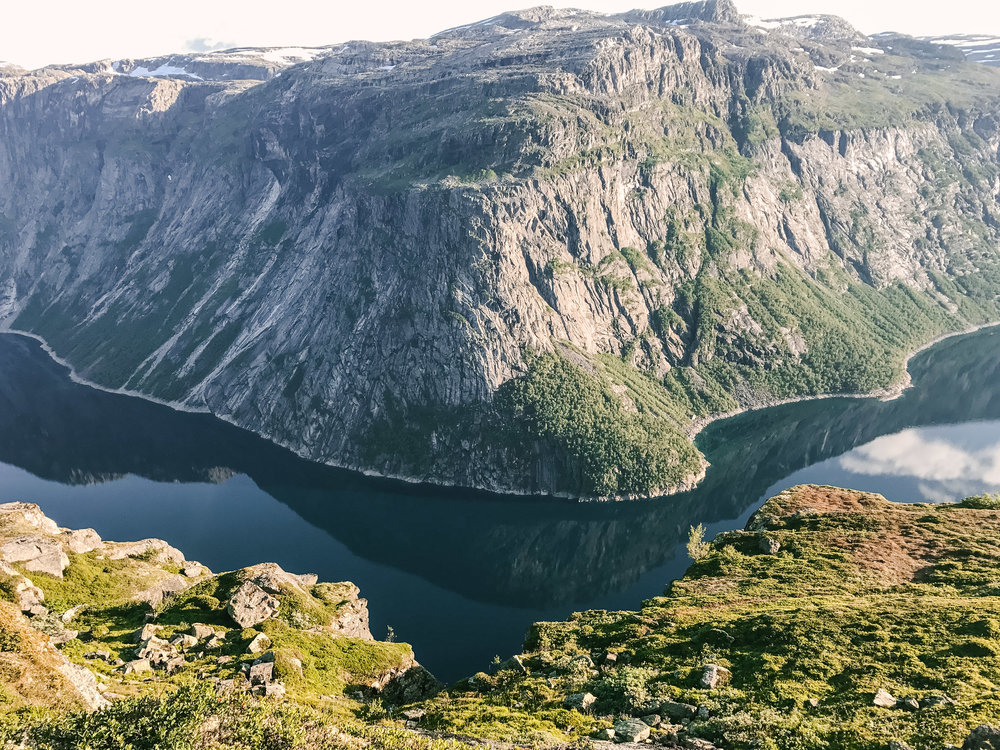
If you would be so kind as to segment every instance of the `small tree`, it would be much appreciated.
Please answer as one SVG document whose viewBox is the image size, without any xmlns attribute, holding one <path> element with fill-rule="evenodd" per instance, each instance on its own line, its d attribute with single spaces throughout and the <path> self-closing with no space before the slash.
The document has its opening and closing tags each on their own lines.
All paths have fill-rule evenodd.
<svg viewBox="0 0 1000 750">
<path fill-rule="evenodd" d="M 704 540 L 706 530 L 703 524 L 699 523 L 697 526 L 690 527 L 689 535 L 687 545 L 687 553 L 692 560 L 698 561 L 704 558 L 710 551 L 712 545 Z"/>
</svg>

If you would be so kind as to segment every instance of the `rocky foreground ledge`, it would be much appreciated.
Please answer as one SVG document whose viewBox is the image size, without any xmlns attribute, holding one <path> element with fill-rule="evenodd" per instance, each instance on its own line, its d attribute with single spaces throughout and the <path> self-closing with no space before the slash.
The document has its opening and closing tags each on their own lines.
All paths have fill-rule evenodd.
<svg viewBox="0 0 1000 750">
<path fill-rule="evenodd" d="M 125 543 L 104 541 L 93 529 L 74 530 L 61 528 L 34 504 L 15 502 L 0 505 L 0 664 L 3 706 L 7 710 L 32 708 L 96 710 L 118 699 L 135 697 L 194 682 L 213 684 L 217 694 L 236 693 L 311 701 L 337 700 L 348 694 L 388 702 L 410 702 L 437 693 L 440 684 L 415 660 L 410 645 L 376 642 L 370 633 L 367 603 L 352 583 L 320 583 L 315 575 L 294 575 L 271 562 L 217 575 L 158 538 Z"/>
</svg>

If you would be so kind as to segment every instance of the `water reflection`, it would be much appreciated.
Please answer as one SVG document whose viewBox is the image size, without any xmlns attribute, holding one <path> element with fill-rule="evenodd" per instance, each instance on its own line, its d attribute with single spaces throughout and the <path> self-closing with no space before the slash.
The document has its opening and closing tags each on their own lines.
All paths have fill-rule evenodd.
<svg viewBox="0 0 1000 750">
<path fill-rule="evenodd" d="M 159 535 L 218 570 L 272 558 L 290 569 L 316 572 L 327 579 L 354 579 L 371 599 L 375 634 L 388 624 L 416 646 L 420 658 L 447 679 L 483 668 L 493 654 L 513 651 L 530 621 L 564 616 L 573 609 L 629 607 L 660 590 L 687 567 L 682 545 L 689 525 L 705 521 L 712 532 L 741 525 L 762 497 L 801 480 L 840 484 L 882 492 L 896 499 L 944 499 L 996 489 L 1000 475 L 1000 421 L 1000 398 L 1000 331 L 992 330 L 945 342 L 917 357 L 910 368 L 917 385 L 895 402 L 838 398 L 794 404 L 744 415 L 711 426 L 698 441 L 713 464 L 702 487 L 683 495 L 642 503 L 578 504 L 542 499 L 506 498 L 376 481 L 302 461 L 290 453 L 206 415 L 179 414 L 161 406 L 76 385 L 32 340 L 0 335 L 0 499 L 34 499 L 64 525 L 92 525 L 111 539 Z"/>
</svg>

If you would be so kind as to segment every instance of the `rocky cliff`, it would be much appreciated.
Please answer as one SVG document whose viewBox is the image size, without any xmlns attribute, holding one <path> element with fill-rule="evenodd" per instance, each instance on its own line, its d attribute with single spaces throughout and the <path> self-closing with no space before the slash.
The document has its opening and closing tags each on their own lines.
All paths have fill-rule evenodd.
<svg viewBox="0 0 1000 750">
<path fill-rule="evenodd" d="M 688 438 L 699 418 L 804 393 L 878 390 L 900 378 L 904 352 L 937 335 L 998 317 L 998 71 L 966 62 L 955 49 L 899 36 L 866 37 L 831 16 L 749 22 L 724 0 L 618 15 L 541 8 L 506 14 L 415 42 L 337 45 L 277 64 L 167 59 L 0 73 L 0 323 L 39 335 L 88 380 L 215 413 L 318 460 L 378 473 L 512 491 L 598 496 L 648 495 L 693 484 L 705 465 Z"/>
</svg>

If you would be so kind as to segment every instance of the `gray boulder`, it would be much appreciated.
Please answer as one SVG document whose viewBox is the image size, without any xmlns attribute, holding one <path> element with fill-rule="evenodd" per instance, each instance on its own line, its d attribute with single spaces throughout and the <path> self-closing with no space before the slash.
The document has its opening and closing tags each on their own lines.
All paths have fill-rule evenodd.
<svg viewBox="0 0 1000 750">
<path fill-rule="evenodd" d="M 571 694 L 564 699 L 564 707 L 571 710 L 576 710 L 582 713 L 588 712 L 591 707 L 596 701 L 596 697 L 588 692 L 583 693 Z"/>
<path fill-rule="evenodd" d="M 190 634 L 194 636 L 196 639 L 201 640 L 213 637 L 215 634 L 214 627 L 200 623 L 193 623 L 190 629 Z"/>
<path fill-rule="evenodd" d="M 268 662 L 256 663 L 251 666 L 248 675 L 251 685 L 257 685 L 266 684 L 272 681 L 273 677 L 274 661 Z"/>
<path fill-rule="evenodd" d="M 722 666 L 715 664 L 707 664 L 703 669 L 700 679 L 700 686 L 703 688 L 713 690 L 726 685 L 731 681 L 732 674 L 730 670 Z"/>
<path fill-rule="evenodd" d="M 989 725 L 980 725 L 971 731 L 963 743 L 962 750 L 1000 750 L 1000 727 Z"/>
<path fill-rule="evenodd" d="M 780 543 L 775 539 L 766 535 L 761 537 L 759 547 L 761 553 L 769 555 L 777 555 L 781 548 Z"/>
<path fill-rule="evenodd" d="M 873 700 L 873 704 L 878 707 L 889 708 L 894 708 L 897 704 L 897 699 L 889 692 L 883 689 L 879 689 L 875 695 Z"/>
<path fill-rule="evenodd" d="M 659 707 L 659 713 L 663 716 L 667 717 L 674 721 L 680 721 L 686 719 L 693 719 L 697 714 L 697 707 L 693 705 L 677 702 L 670 700 L 666 700 L 661 703 Z"/>
<path fill-rule="evenodd" d="M 635 743 L 645 741 L 650 735 L 650 727 L 641 720 L 636 718 L 619 721 L 614 727 L 615 741 L 622 743 Z"/>
<path fill-rule="evenodd" d="M 0 546 L 0 560 L 6 563 L 24 563 L 27 571 L 44 573 L 61 578 L 65 569 L 69 564 L 69 560 L 58 541 L 52 538 L 28 535 L 14 538 Z"/>
<path fill-rule="evenodd" d="M 226 610 L 236 623 L 244 628 L 253 627 L 276 615 L 280 606 L 279 600 L 268 593 L 255 583 L 251 581 L 245 581 L 232 595 L 226 605 Z"/>
<path fill-rule="evenodd" d="M 62 533 L 62 540 L 69 551 L 78 554 L 83 554 L 102 547 L 102 540 L 95 530 L 89 528 L 87 529 L 67 530 Z"/>
<path fill-rule="evenodd" d="M 252 654 L 257 654 L 265 652 L 271 646 L 271 639 L 263 633 L 258 633 L 247 646 L 247 651 Z"/>
</svg>

